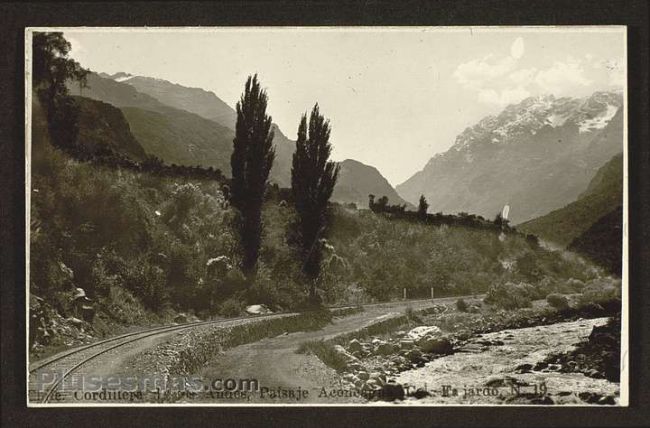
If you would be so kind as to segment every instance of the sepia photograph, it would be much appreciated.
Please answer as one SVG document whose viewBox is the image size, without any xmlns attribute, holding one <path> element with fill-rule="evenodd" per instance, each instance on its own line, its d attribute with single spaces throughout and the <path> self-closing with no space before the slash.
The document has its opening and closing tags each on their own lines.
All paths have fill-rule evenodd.
<svg viewBox="0 0 650 428">
<path fill-rule="evenodd" d="M 629 405 L 628 94 L 627 27 L 611 26 L 216 27 L 31 27 L 25 29 L 25 272 L 26 402 L 28 407 L 165 406 L 558 406 L 624 407 Z"/>
</svg>

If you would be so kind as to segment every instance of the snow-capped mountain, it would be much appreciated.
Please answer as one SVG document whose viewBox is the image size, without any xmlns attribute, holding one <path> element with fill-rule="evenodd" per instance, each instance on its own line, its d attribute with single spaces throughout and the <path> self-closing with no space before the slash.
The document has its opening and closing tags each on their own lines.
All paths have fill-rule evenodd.
<svg viewBox="0 0 650 428">
<path fill-rule="evenodd" d="M 401 196 L 414 204 L 422 193 L 426 196 L 432 211 L 455 212 L 464 211 L 492 217 L 507 203 L 512 207 L 511 220 L 516 223 L 534 218 L 572 202 L 586 187 L 598 168 L 623 149 L 622 107 L 624 98 L 620 92 L 597 92 L 586 98 L 556 98 L 551 95 L 527 98 L 518 104 L 508 106 L 499 115 L 487 117 L 462 132 L 448 151 L 434 156 L 422 170 L 396 188 Z"/>
</svg>

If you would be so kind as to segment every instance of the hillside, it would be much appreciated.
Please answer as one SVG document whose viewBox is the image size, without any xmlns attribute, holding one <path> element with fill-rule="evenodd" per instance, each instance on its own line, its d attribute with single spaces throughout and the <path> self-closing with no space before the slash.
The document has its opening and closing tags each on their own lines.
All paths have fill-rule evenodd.
<svg viewBox="0 0 650 428">
<path fill-rule="evenodd" d="M 94 154 L 108 150 L 125 155 L 134 161 L 143 161 L 146 156 L 145 150 L 133 136 L 128 123 L 122 111 L 110 104 L 82 97 L 73 97 L 79 109 L 77 145 L 83 146 L 82 151 L 87 154 Z"/>
<path fill-rule="evenodd" d="M 230 176 L 230 157 L 236 117 L 236 112 L 213 93 L 199 88 L 190 88 L 163 80 L 120 73 L 114 75 L 91 73 L 88 78 L 88 87 L 80 90 L 77 84 L 69 84 L 68 88 L 72 94 L 81 94 L 86 97 L 109 103 L 123 110 L 133 134 L 147 152 L 160 158 L 169 164 L 212 166 L 220 169 L 225 175 Z M 368 194 L 373 193 L 379 196 L 387 195 L 391 203 L 412 205 L 402 199 L 376 169 L 355 161 L 343 161 L 342 174 L 333 196 L 334 201 L 346 203 L 353 202 L 360 206 L 367 206 Z M 291 164 L 296 142 L 289 139 L 275 123 L 273 127 L 276 158 L 269 178 L 281 187 L 289 187 L 291 182 Z"/>
<path fill-rule="evenodd" d="M 411 203 L 416 203 L 420 194 L 424 194 L 430 205 L 430 210 L 453 213 L 464 211 L 492 218 L 507 204 L 511 205 L 510 220 L 516 224 L 544 215 L 573 201 L 583 192 L 599 167 L 623 149 L 623 114 L 621 93 L 597 92 L 591 96 L 579 99 L 548 96 L 531 97 L 516 105 L 507 106 L 499 115 L 486 117 L 473 127 L 468 128 L 458 136 L 453 146 L 447 152 L 434 156 L 422 170 L 396 188 L 399 194 Z"/>
<path fill-rule="evenodd" d="M 212 166 L 228 174 L 230 170 L 230 154 L 234 133 L 229 129 L 191 113 L 167 107 L 154 111 L 131 107 L 121 108 L 131 127 L 131 131 L 148 153 L 154 154 L 169 164 Z"/>
<path fill-rule="evenodd" d="M 622 274 L 622 223 L 623 213 L 622 206 L 618 206 L 613 210 L 601 217 L 590 227 L 584 232 L 574 239 L 568 247 L 569 250 L 584 255 L 596 263 L 604 267 L 610 272 L 620 277 Z"/>
<path fill-rule="evenodd" d="M 560 209 L 553 211 L 546 215 L 519 225 L 518 230 L 537 235 L 546 240 L 565 247 L 584 233 L 600 219 L 620 207 L 623 201 L 623 154 L 621 153 L 615 156 L 598 170 L 586 189 L 577 200 Z M 620 252 L 620 240 L 617 244 Z M 619 228 L 622 217 L 619 217 Z"/>
<path fill-rule="evenodd" d="M 335 201 L 343 203 L 354 203 L 360 208 L 368 208 L 368 197 L 371 193 L 378 198 L 382 196 L 387 196 L 391 205 L 402 204 L 407 204 L 407 208 L 415 208 L 411 204 L 405 201 L 401 198 L 390 184 L 380 173 L 376 168 L 351 159 L 347 159 L 339 163 L 341 167 L 338 181 L 331 198 Z"/>
<path fill-rule="evenodd" d="M 164 80 L 141 76 L 133 76 L 122 72 L 108 77 L 120 83 L 131 86 L 141 93 L 149 96 L 173 108 L 193 113 L 231 130 L 233 137 L 236 121 L 236 111 L 212 92 L 197 88 L 190 88 Z M 278 126 L 274 124 L 274 142 L 276 149 L 276 159 L 270 174 L 272 180 L 282 187 L 290 187 L 290 178 L 291 160 L 295 147 L 295 142 L 286 137 Z M 224 157 L 223 148 L 219 148 L 219 156 Z M 229 175 L 229 163 L 227 168 L 220 168 Z M 226 152 L 229 160 L 231 148 L 227 148 Z M 232 145 L 232 136 L 228 144 Z"/>
<path fill-rule="evenodd" d="M 135 76 L 124 74 L 111 76 L 115 80 L 129 85 L 133 87 L 139 92 L 150 96 L 169 106 L 190 112 L 233 129 L 236 119 L 236 113 L 233 108 L 220 99 L 212 92 L 199 88 L 190 88 L 161 79 L 139 76 Z"/>
</svg>

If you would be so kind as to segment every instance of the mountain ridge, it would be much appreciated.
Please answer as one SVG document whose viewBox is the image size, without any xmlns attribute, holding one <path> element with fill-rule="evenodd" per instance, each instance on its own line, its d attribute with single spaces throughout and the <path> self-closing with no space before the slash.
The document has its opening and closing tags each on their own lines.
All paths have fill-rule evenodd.
<svg viewBox="0 0 650 428">
<path fill-rule="evenodd" d="M 518 223 L 536 218 L 575 200 L 586 187 L 598 168 L 623 148 L 623 100 L 621 94 L 613 92 L 596 92 L 589 97 L 579 98 L 544 96 L 528 98 L 517 104 L 508 106 L 498 115 L 486 117 L 460 133 L 450 149 L 431 158 L 424 168 L 395 188 L 402 198 L 414 203 L 423 193 L 429 202 L 431 210 L 447 212 L 469 212 L 491 218 L 506 204 L 511 205 L 511 222 Z"/>
</svg>

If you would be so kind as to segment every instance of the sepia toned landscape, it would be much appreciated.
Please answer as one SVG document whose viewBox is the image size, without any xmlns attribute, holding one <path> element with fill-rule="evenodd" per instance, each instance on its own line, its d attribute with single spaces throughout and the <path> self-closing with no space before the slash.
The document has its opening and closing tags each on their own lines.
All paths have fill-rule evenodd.
<svg viewBox="0 0 650 428">
<path fill-rule="evenodd" d="M 29 30 L 27 63 L 28 183 L 28 404 L 33 405 L 230 405 L 234 404 L 327 405 L 627 405 L 624 342 L 625 248 L 626 84 L 624 27 L 454 30 L 430 29 L 186 29 L 91 29 Z"/>
</svg>

